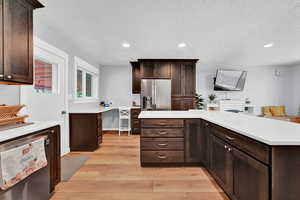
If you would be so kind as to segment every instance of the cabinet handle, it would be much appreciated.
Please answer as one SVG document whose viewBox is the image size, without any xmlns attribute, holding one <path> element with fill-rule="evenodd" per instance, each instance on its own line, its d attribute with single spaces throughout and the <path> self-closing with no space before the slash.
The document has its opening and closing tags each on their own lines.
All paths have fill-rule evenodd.
<svg viewBox="0 0 300 200">
<path fill-rule="evenodd" d="M 9 75 L 8 74 L 7 79 L 12 79 L 12 77 L 13 76 Z"/>
<path fill-rule="evenodd" d="M 228 149 L 228 146 L 226 145 L 223 146 L 225 147 L 223 148 Z"/>
<path fill-rule="evenodd" d="M 161 135 L 166 135 L 167 133 L 167 131 L 159 131 L 158 134 Z"/>
<path fill-rule="evenodd" d="M 164 155 L 158 155 L 158 158 L 161 159 L 166 159 L 168 157 Z"/>
<path fill-rule="evenodd" d="M 0 78 L 3 78 L 5 76 L 2 74 L 0 74 Z"/>
<path fill-rule="evenodd" d="M 168 144 L 166 143 L 158 143 L 160 144 L 156 144 L 161 147 L 168 146 Z"/>
<path fill-rule="evenodd" d="M 226 137 L 225 135 L 226 139 L 231 140 L 231 141 L 236 139 L 229 136 L 226 135 Z"/>
<path fill-rule="evenodd" d="M 228 148 L 228 151 L 231 152 L 233 150 L 230 148 Z"/>
<path fill-rule="evenodd" d="M 56 132 L 53 130 L 50 131 L 52 134 Z"/>
</svg>

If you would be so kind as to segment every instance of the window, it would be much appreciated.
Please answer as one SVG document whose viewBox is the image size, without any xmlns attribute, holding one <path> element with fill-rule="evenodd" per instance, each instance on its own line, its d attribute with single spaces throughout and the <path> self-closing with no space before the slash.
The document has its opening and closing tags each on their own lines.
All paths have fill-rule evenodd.
<svg viewBox="0 0 300 200">
<path fill-rule="evenodd" d="M 35 78 L 34 84 L 34 88 L 37 93 L 40 93 L 53 94 L 57 92 L 57 66 L 48 62 L 44 61 L 40 59 L 35 59 L 34 64 L 34 80 Z"/>
<path fill-rule="evenodd" d="M 75 92 L 75 97 L 76 101 L 82 102 L 93 101 L 98 101 L 98 97 L 99 71 L 96 67 L 92 66 L 86 62 L 77 57 L 75 57 L 75 73 L 76 71 L 75 80 L 76 89 Z"/>
</svg>

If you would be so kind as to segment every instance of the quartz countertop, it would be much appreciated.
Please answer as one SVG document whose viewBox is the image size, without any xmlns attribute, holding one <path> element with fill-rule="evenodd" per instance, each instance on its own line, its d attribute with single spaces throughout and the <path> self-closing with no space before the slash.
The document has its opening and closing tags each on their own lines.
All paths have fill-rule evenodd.
<svg viewBox="0 0 300 200">
<path fill-rule="evenodd" d="M 113 110 L 117 110 L 121 107 L 100 107 L 98 108 L 94 108 L 80 109 L 76 109 L 72 110 L 72 109 L 68 112 L 72 114 L 81 113 L 100 113 L 107 112 Z M 129 108 L 134 109 L 138 109 L 141 107 L 136 106 L 132 106 Z"/>
<path fill-rule="evenodd" d="M 36 121 L 32 124 L 16 128 L 0 131 L 0 142 L 3 142 L 12 139 L 22 136 L 30 134 L 34 132 L 40 131 L 45 129 L 53 127 L 61 124 L 61 122 L 57 121 L 43 121 L 45 122 L 40 121 Z"/>
<path fill-rule="evenodd" d="M 142 111 L 138 118 L 143 119 L 202 119 L 218 125 L 231 130 L 240 134 L 251 138 L 263 143 L 270 145 L 300 145 L 300 124 L 284 121 L 277 120 L 254 116 L 242 114 L 243 113 L 234 113 L 215 111 Z"/>
</svg>

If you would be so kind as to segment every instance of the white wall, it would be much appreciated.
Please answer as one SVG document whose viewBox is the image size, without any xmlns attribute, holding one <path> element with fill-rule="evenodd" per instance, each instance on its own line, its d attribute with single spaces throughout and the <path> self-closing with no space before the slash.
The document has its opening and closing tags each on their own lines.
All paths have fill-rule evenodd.
<svg viewBox="0 0 300 200">
<path fill-rule="evenodd" d="M 19 96 L 20 90 L 19 86 L 12 86 L 0 85 L 0 105 L 2 104 L 11 105 L 15 105 L 19 104 Z"/>
<path fill-rule="evenodd" d="M 287 93 L 288 93 L 286 101 L 288 102 L 287 111 L 289 113 L 293 115 L 299 115 L 300 113 L 300 92 L 299 88 L 300 84 L 300 65 L 298 66 L 291 67 L 290 74 L 289 73 L 290 83 L 288 87 L 287 85 Z"/>
<path fill-rule="evenodd" d="M 216 69 L 217 68 L 201 70 L 201 66 L 197 66 L 197 93 L 202 94 L 206 99 L 209 94 L 215 93 L 218 97 L 218 99 L 224 99 L 227 94 L 227 98 L 236 99 L 242 99 L 249 98 L 252 104 L 259 106 L 276 105 L 286 105 L 288 114 L 294 114 L 294 108 L 296 105 L 291 106 L 293 100 L 293 94 L 291 91 L 292 88 L 297 87 L 297 82 L 299 85 L 299 80 L 296 78 L 293 79 L 292 76 L 296 77 L 300 77 L 300 67 L 283 66 L 277 67 L 279 66 L 263 66 L 257 67 L 247 68 L 248 73 L 245 85 L 244 91 L 240 92 L 227 92 L 213 91 L 213 77 L 215 77 Z M 275 76 L 275 70 L 280 71 L 280 76 Z M 295 101 L 294 104 L 298 104 Z"/>
<path fill-rule="evenodd" d="M 127 66 L 101 66 L 100 71 L 100 99 L 101 101 L 112 102 L 114 107 L 115 106 L 128 106 L 132 105 L 132 97 L 133 99 L 132 90 L 132 75 L 131 66 L 129 65 Z"/>
</svg>

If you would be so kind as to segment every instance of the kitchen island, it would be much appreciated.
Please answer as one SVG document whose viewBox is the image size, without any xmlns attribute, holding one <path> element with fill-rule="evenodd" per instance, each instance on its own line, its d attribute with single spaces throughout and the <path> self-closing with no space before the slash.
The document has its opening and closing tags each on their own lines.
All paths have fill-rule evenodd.
<svg viewBox="0 0 300 200">
<path fill-rule="evenodd" d="M 142 129 L 141 136 L 141 166 L 177 166 L 198 165 L 206 168 L 231 199 L 238 200 L 294 200 L 299 199 L 300 195 L 298 188 L 300 184 L 300 128 L 299 124 L 288 122 L 275 120 L 240 114 L 212 111 L 144 111 L 140 115 Z"/>
</svg>

